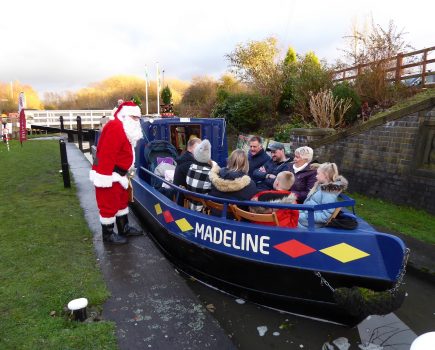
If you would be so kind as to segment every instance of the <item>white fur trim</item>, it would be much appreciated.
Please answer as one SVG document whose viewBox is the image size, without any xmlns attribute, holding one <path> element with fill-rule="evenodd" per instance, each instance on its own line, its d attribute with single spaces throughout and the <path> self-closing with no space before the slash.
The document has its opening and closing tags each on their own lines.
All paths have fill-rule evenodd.
<svg viewBox="0 0 435 350">
<path fill-rule="evenodd" d="M 116 219 L 116 217 L 110 217 L 108 218 L 100 216 L 100 223 L 104 225 L 107 225 L 115 223 Z"/>
<path fill-rule="evenodd" d="M 133 160 L 131 165 L 129 169 L 129 170 L 133 168 L 134 168 L 135 162 L 135 150 L 136 142 L 135 145 L 132 145 L 132 150 Z"/>
<path fill-rule="evenodd" d="M 121 176 L 120 174 L 113 172 L 115 173 L 112 173 L 113 182 L 119 182 L 124 189 L 127 189 L 129 184 L 127 176 Z"/>
<path fill-rule="evenodd" d="M 112 187 L 113 180 L 113 176 L 111 175 L 104 175 L 97 173 L 95 170 L 91 170 L 89 176 L 90 179 L 96 187 Z"/>
<path fill-rule="evenodd" d="M 141 111 L 139 107 L 140 106 L 123 106 L 121 110 L 119 111 L 117 115 L 120 119 L 125 117 L 128 116 L 132 116 L 141 117 Z"/>
<path fill-rule="evenodd" d="M 120 174 L 113 172 L 112 175 L 104 175 L 100 174 L 94 170 L 91 170 L 89 175 L 90 179 L 94 184 L 97 187 L 101 187 L 105 188 L 112 187 L 114 181 L 115 182 L 119 182 L 124 189 L 127 189 L 129 184 L 127 176 L 121 176 Z"/>
<path fill-rule="evenodd" d="M 128 206 L 124 209 L 119 210 L 116 214 L 117 218 L 119 216 L 121 216 L 125 215 L 129 213 L 129 208 Z"/>
</svg>

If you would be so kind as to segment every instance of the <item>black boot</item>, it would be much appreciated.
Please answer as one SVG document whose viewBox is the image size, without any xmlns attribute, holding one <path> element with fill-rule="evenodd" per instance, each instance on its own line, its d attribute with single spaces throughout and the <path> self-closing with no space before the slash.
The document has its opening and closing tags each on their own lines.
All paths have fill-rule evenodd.
<svg viewBox="0 0 435 350">
<path fill-rule="evenodd" d="M 138 236 L 143 235 L 143 231 L 130 226 L 128 223 L 128 216 L 127 214 L 125 215 L 116 217 L 116 222 L 119 235 L 124 236 Z"/>
<path fill-rule="evenodd" d="M 106 225 L 102 224 L 102 231 L 103 241 L 106 242 L 116 244 L 123 244 L 127 243 L 127 239 L 126 238 L 119 235 L 114 232 L 114 224 L 112 224 Z"/>
</svg>

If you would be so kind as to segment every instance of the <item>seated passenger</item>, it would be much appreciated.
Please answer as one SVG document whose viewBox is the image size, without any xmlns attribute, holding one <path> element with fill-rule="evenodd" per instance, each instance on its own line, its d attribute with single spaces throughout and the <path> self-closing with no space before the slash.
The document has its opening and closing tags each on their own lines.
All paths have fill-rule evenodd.
<svg viewBox="0 0 435 350">
<path fill-rule="evenodd" d="M 249 140 L 249 153 L 248 151 L 249 170 L 248 175 L 252 178 L 254 170 L 258 169 L 271 159 L 269 155 L 265 151 L 263 148 L 262 143 L 261 137 L 257 136 L 252 136 Z"/>
<path fill-rule="evenodd" d="M 250 200 L 251 197 L 257 193 L 257 188 L 255 184 L 247 174 L 249 169 L 248 157 L 243 150 L 237 149 L 232 152 L 227 162 L 227 167 L 221 169 L 217 164 L 214 165 L 209 175 L 212 186 L 211 192 L 209 194 L 212 196 L 223 198 L 239 200 Z M 213 214 L 219 215 L 218 214 L 213 212 Z"/>
<path fill-rule="evenodd" d="M 294 174 L 288 171 L 283 171 L 278 174 L 273 184 L 274 190 L 268 190 L 260 192 L 251 199 L 254 201 L 260 201 L 280 203 L 296 204 L 296 195 L 289 191 L 294 182 Z M 275 211 L 279 222 L 279 226 L 293 228 L 298 226 L 299 210 L 287 209 L 270 208 L 255 206 L 251 206 L 250 211 L 254 213 L 265 214 Z M 274 225 L 271 223 L 260 223 L 266 225 Z"/>
<path fill-rule="evenodd" d="M 173 158 L 168 157 L 162 158 L 158 157 L 158 165 L 155 169 L 153 173 L 159 176 L 170 182 L 173 182 L 173 176 L 176 165 L 173 164 Z M 163 194 L 169 198 L 172 198 L 172 190 L 173 190 L 170 186 L 163 182 L 156 179 L 154 179 L 154 186 L 159 192 Z"/>
<path fill-rule="evenodd" d="M 209 141 L 205 139 L 196 146 L 193 153 L 194 159 L 188 170 L 186 178 L 186 189 L 193 192 L 204 194 L 210 192 L 211 188 L 211 183 L 209 178 L 209 174 L 212 166 L 214 162 L 211 159 L 211 145 Z M 190 202 L 190 210 L 202 211 L 203 207 L 200 203 L 194 203 Z"/>
<path fill-rule="evenodd" d="M 285 149 L 283 144 L 279 142 L 275 142 L 266 149 L 271 152 L 272 158 L 268 161 L 262 166 L 258 169 L 254 170 L 253 175 L 253 180 L 255 181 L 256 185 L 259 190 L 269 190 L 273 189 L 273 184 L 278 173 L 290 170 L 290 163 L 285 154 Z"/>
<path fill-rule="evenodd" d="M 177 165 L 175 169 L 173 183 L 178 186 L 182 186 L 186 189 L 186 179 L 190 166 L 195 160 L 193 154 L 195 149 L 197 145 L 201 143 L 201 139 L 194 137 L 189 139 L 187 144 L 187 148 L 186 152 L 177 159 Z M 181 192 L 178 198 L 178 204 L 182 206 L 184 201 L 184 198 Z M 175 194 L 175 190 L 171 191 L 171 195 Z"/>
<path fill-rule="evenodd" d="M 313 149 L 307 146 L 296 148 L 293 162 L 290 165 L 290 171 L 295 174 L 295 182 L 291 189 L 292 192 L 297 195 L 297 199 L 298 203 L 303 203 L 307 196 L 309 192 L 313 187 L 316 181 L 316 167 L 315 169 L 312 162 L 313 156 Z"/>
<path fill-rule="evenodd" d="M 348 181 L 343 176 L 339 175 L 337 165 L 334 163 L 322 163 L 317 170 L 317 180 L 303 204 L 313 205 L 324 204 L 336 202 L 339 194 L 343 191 L 347 189 Z M 320 225 L 326 224 L 330 217 L 334 213 L 334 208 L 329 209 L 314 211 L 314 218 L 315 224 Z M 299 217 L 299 225 L 308 226 L 308 211 L 301 211 Z"/>
</svg>

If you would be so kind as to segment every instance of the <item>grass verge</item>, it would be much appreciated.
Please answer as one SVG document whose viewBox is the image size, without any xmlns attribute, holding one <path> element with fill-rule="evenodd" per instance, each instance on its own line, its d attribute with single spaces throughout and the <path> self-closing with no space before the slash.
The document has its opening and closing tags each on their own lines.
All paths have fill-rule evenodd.
<svg viewBox="0 0 435 350">
<path fill-rule="evenodd" d="M 57 141 L 32 140 L 24 143 L 22 148 L 17 141 L 10 141 L 10 152 L 6 152 L 6 146 L 0 143 L 0 202 L 1 224 L 0 229 L 1 253 L 0 276 L 0 349 L 117 349 L 113 323 L 104 321 L 85 323 L 79 323 L 69 320 L 68 315 L 64 308 L 71 299 L 82 297 L 88 298 L 90 307 L 98 309 L 109 295 L 95 260 L 91 233 L 87 225 L 74 188 L 64 190 L 62 178 L 59 174 L 60 164 L 59 146 Z"/>
<path fill-rule="evenodd" d="M 435 244 L 435 216 L 424 211 L 408 207 L 396 205 L 389 202 L 384 201 L 380 199 L 370 198 L 360 194 L 353 193 L 349 195 L 356 201 L 355 213 L 371 224 L 375 226 L 380 230 L 384 230 L 388 232 L 396 232 L 416 238 L 427 243 Z"/>
</svg>

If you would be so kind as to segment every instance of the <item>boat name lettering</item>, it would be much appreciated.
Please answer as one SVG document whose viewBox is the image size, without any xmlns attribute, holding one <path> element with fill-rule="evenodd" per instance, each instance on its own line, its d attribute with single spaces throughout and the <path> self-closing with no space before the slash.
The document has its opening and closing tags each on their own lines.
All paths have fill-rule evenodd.
<svg viewBox="0 0 435 350">
<path fill-rule="evenodd" d="M 262 235 L 255 235 L 243 232 L 239 235 L 236 231 L 228 230 L 230 229 L 223 230 L 219 227 L 196 223 L 195 232 L 195 238 L 199 238 L 204 241 L 208 241 L 215 244 L 220 245 L 238 250 L 249 251 L 256 253 L 260 253 L 266 255 L 270 255 L 268 250 L 270 237 Z"/>
</svg>

